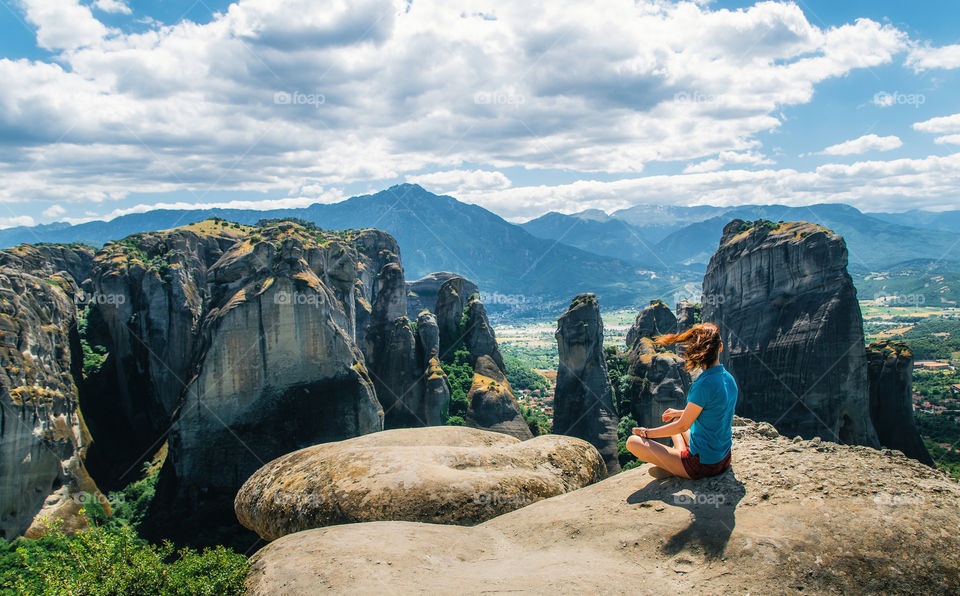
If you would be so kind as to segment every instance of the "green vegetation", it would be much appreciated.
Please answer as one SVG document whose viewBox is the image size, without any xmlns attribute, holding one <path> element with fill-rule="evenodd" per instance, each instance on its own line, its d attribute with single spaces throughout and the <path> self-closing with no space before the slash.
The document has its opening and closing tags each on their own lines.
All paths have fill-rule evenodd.
<svg viewBox="0 0 960 596">
<path fill-rule="evenodd" d="M 545 377 L 525 366 L 523 362 L 516 358 L 512 357 L 504 357 L 504 364 L 506 369 L 505 373 L 510 386 L 515 390 L 528 390 L 549 389 L 549 383 Z"/>
<path fill-rule="evenodd" d="M 87 378 L 99 372 L 108 355 L 107 349 L 101 345 L 91 345 L 87 339 L 87 332 L 88 318 L 90 311 L 91 305 L 88 304 L 85 308 L 79 309 L 77 314 L 78 328 L 83 356 L 83 368 L 82 372 L 83 378 Z"/>
<path fill-rule="evenodd" d="M 71 534 L 65 532 L 60 521 L 53 523 L 44 536 L 37 539 L 18 538 L 10 543 L 0 539 L 0 596 L 19 594 L 124 595 L 128 594 L 191 595 L 242 594 L 248 563 L 244 556 L 222 546 L 199 551 L 188 548 L 177 550 L 168 540 L 157 546 L 140 539 L 136 531 L 152 499 L 162 456 L 145 466 L 145 476 L 121 490 L 110 494 L 109 502 L 113 504 L 113 515 L 107 515 L 99 499 L 92 498 L 83 511 L 90 524 L 88 528 Z"/>
<path fill-rule="evenodd" d="M 521 415 L 528 426 L 533 436 L 538 436 L 551 433 L 552 428 L 552 423 L 544 413 L 534 410 L 528 406 L 523 406 L 521 409 Z"/>
<path fill-rule="evenodd" d="M 629 414 L 620 418 L 618 425 L 618 460 L 621 466 L 622 471 L 634 468 L 643 463 L 627 450 L 626 445 L 627 438 L 632 435 L 632 429 L 638 425 L 637 421 Z"/>
<path fill-rule="evenodd" d="M 775 223 L 771 221 L 763 219 L 759 219 L 752 222 L 743 222 L 738 230 L 739 234 L 745 232 L 755 229 L 759 229 L 769 231 L 773 231 L 779 229 L 783 223 L 782 221 Z"/>
<path fill-rule="evenodd" d="M 441 366 L 447 377 L 447 381 L 451 396 L 447 412 L 447 425 L 464 425 L 463 418 L 466 414 L 469 404 L 467 397 L 473 381 L 474 372 L 470 363 L 469 352 L 463 347 L 455 351 L 451 358 L 443 360 Z"/>
<path fill-rule="evenodd" d="M 513 358 L 525 366 L 531 369 L 557 369 L 558 365 L 558 354 L 557 347 L 555 342 L 549 345 L 542 347 L 501 342 L 500 345 L 501 352 L 505 358 Z"/>
</svg>

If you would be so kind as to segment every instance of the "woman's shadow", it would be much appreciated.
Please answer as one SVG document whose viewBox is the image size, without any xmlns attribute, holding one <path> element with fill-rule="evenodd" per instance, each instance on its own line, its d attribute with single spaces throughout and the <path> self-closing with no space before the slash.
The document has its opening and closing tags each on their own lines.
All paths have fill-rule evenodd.
<svg viewBox="0 0 960 596">
<path fill-rule="evenodd" d="M 718 476 L 697 480 L 692 480 L 675 476 L 663 479 L 655 479 L 629 496 L 626 501 L 631 504 L 639 504 L 651 501 L 663 501 L 666 505 L 683 507 L 694 515 L 689 526 L 668 539 L 661 549 L 666 555 L 673 556 L 688 548 L 697 546 L 701 548 L 707 560 L 715 560 L 722 556 L 734 528 L 736 506 L 745 494 L 745 487 L 730 468 Z"/>
</svg>

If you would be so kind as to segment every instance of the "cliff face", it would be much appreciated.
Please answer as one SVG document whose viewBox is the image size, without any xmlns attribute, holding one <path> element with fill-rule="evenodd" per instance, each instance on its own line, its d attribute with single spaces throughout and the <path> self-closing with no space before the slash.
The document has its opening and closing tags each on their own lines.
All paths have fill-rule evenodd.
<svg viewBox="0 0 960 596">
<path fill-rule="evenodd" d="M 187 383 L 169 439 L 168 453 L 153 510 L 179 512 L 179 519 L 158 518 L 158 525 L 168 536 L 232 522 L 231 499 L 244 480 L 266 461 L 311 444 L 343 439 L 383 429 L 383 413 L 364 363 L 363 354 L 350 336 L 345 303 L 352 303 L 354 279 L 344 284 L 339 298 L 330 279 L 331 272 L 342 278 L 361 264 L 353 234 L 329 235 L 281 223 L 233 244 L 207 271 L 210 298 L 197 336 L 195 373 Z"/>
<path fill-rule="evenodd" d="M 0 252 L 0 419 L 0 537 L 11 540 L 24 533 L 35 537 L 47 520 L 63 519 L 66 528 L 73 529 L 87 525 L 78 511 L 87 499 L 102 498 L 85 468 L 83 459 L 91 441 L 79 409 L 76 384 L 82 376 L 83 360 L 75 304 L 84 298 L 79 286 L 86 277 L 83 272 L 92 259 L 93 251 L 86 247 L 35 246 L 24 245 Z"/>
<path fill-rule="evenodd" d="M 881 341 L 870 344 L 867 349 L 870 407 L 870 416 L 880 442 L 884 447 L 900 450 L 908 456 L 933 467 L 935 463 L 926 448 L 913 420 L 912 385 L 913 356 L 907 345 L 901 342 L 891 341 Z"/>
<path fill-rule="evenodd" d="M 862 320 L 855 289 L 847 270 L 847 251 L 843 238 L 820 226 L 802 222 L 775 224 L 769 222 L 754 224 L 736 220 L 726 225 L 720 247 L 711 260 L 703 284 L 703 320 L 719 324 L 725 347 L 720 359 L 736 379 L 741 391 L 736 411 L 743 416 L 774 423 L 781 432 L 806 437 L 818 436 L 845 443 L 879 446 L 870 418 Z"/>
<path fill-rule="evenodd" d="M 474 365 L 474 375 L 471 387 L 467 396 L 468 408 L 465 418 L 466 426 L 505 433 L 521 440 L 531 439 L 533 435 L 520 413 L 519 408 L 509 383 L 504 373 L 490 356 L 481 355 Z"/>
<path fill-rule="evenodd" d="M 568 309 L 559 319 L 555 336 L 558 342 L 559 366 L 554 401 L 553 432 L 581 438 L 593 444 L 602 455 L 610 474 L 616 473 L 620 468 L 617 456 L 617 430 L 618 418 L 613 405 L 613 394 L 603 354 L 603 326 L 596 297 L 592 294 L 580 294 L 573 301 Z"/>
</svg>

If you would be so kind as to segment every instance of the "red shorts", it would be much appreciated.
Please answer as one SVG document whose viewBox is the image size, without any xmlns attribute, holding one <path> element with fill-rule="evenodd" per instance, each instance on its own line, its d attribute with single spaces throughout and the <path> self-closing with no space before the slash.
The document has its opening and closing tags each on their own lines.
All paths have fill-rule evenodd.
<svg viewBox="0 0 960 596">
<path fill-rule="evenodd" d="M 731 454 L 730 452 L 719 462 L 711 464 L 702 464 L 698 455 L 693 455 L 688 450 L 684 450 L 681 454 L 681 460 L 684 468 L 688 475 L 692 479 L 698 479 L 717 475 L 723 472 L 730 466 L 731 460 Z"/>
</svg>

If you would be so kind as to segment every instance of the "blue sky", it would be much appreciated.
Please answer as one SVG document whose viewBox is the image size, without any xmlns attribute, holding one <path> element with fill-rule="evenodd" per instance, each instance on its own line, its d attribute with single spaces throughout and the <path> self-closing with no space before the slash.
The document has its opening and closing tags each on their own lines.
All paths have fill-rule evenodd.
<svg viewBox="0 0 960 596">
<path fill-rule="evenodd" d="M 0 0 L 0 226 L 103 218 L 159 206 L 220 205 L 259 208 L 329 202 L 408 180 L 480 205 L 518 222 L 551 210 L 616 209 L 640 203 L 709 204 L 846 202 L 866 211 L 960 208 L 960 37 L 956 2 L 630 2 L 509 2 L 246 0 L 239 2 L 149 0 Z"/>
</svg>

